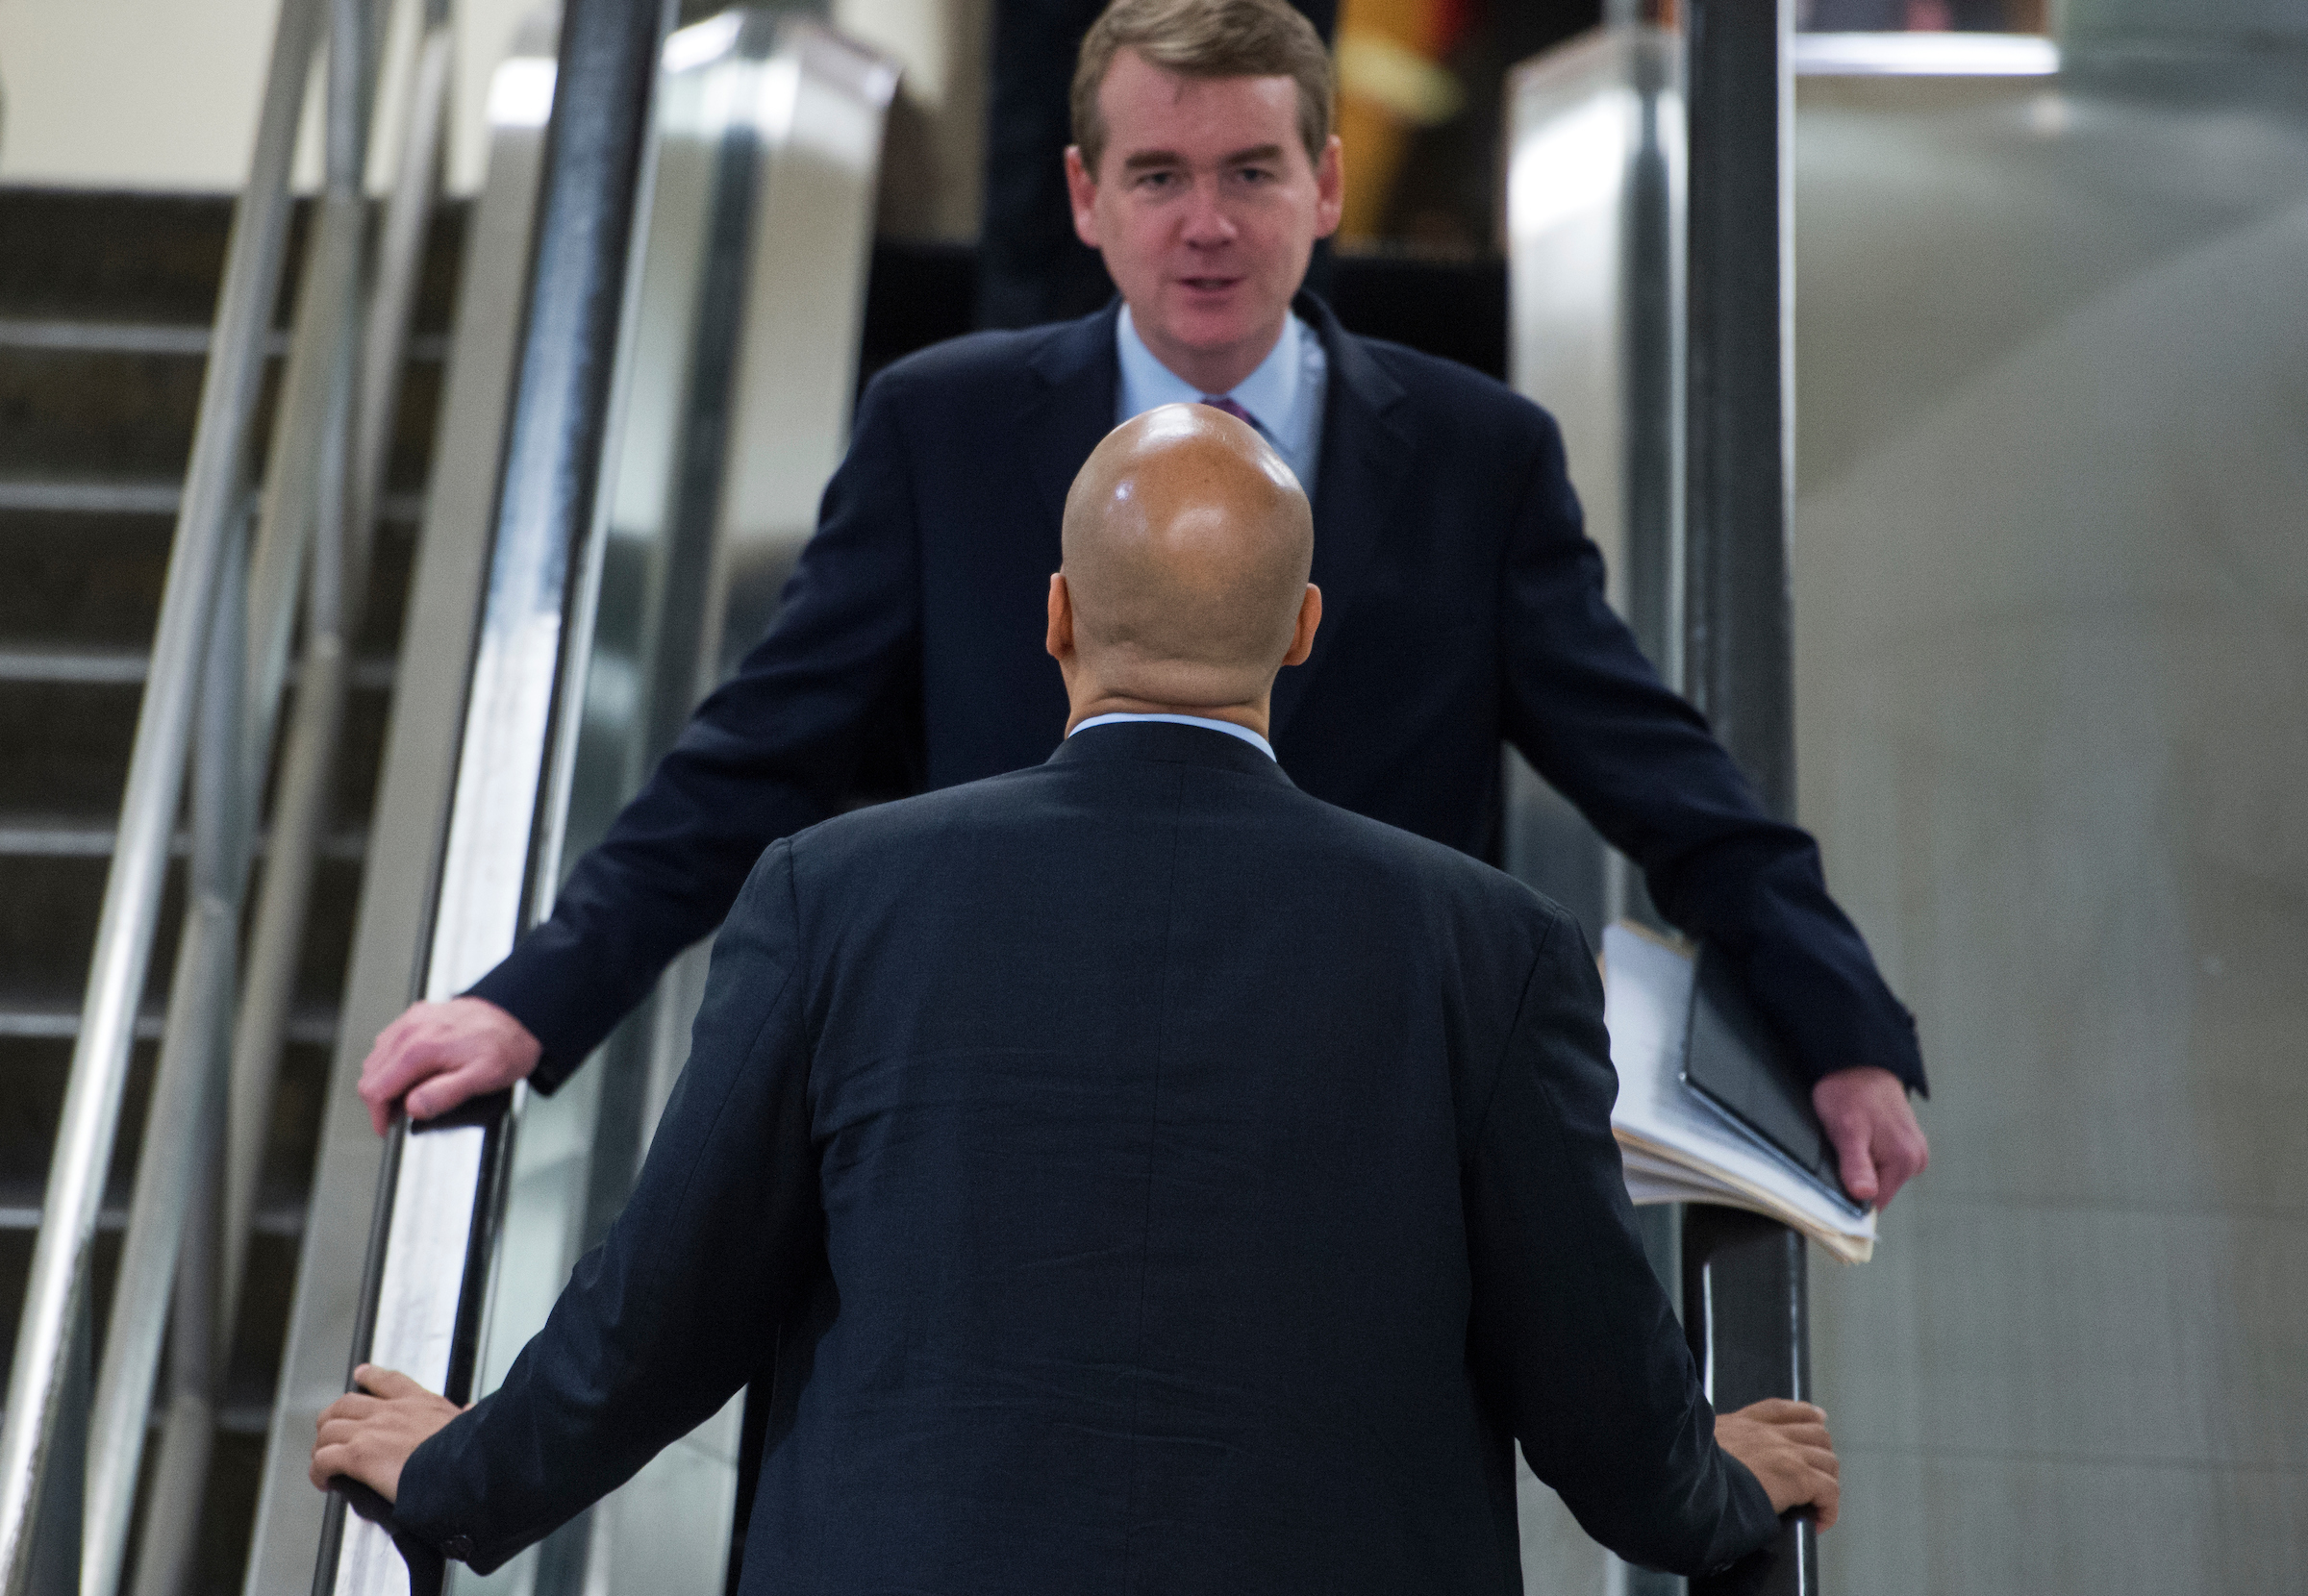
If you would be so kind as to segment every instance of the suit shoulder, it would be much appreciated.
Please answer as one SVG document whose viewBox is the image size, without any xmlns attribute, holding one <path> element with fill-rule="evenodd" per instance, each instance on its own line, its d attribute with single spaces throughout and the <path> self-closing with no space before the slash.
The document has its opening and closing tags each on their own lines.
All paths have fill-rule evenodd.
<svg viewBox="0 0 2308 1596">
<path fill-rule="evenodd" d="M 788 838 L 798 867 L 816 871 L 838 862 L 886 862 L 903 857 L 909 849 L 925 848 L 956 828 L 978 825 L 1016 812 L 1014 805 L 1021 788 L 1041 779 L 1045 766 L 1031 767 L 855 810 L 813 825 Z"/>
<path fill-rule="evenodd" d="M 936 343 L 898 359 L 878 372 L 867 385 L 866 395 L 899 400 L 926 397 L 946 401 L 989 394 L 1014 384 L 1028 372 L 1034 359 L 1056 337 L 1062 336 L 1072 324 L 1061 323 L 1021 330 L 994 330 L 970 333 Z"/>
<path fill-rule="evenodd" d="M 1387 340 L 1352 336 L 1366 355 L 1398 383 L 1421 411 L 1447 413 L 1454 428 L 1474 427 L 1486 433 L 1518 436 L 1533 443 L 1560 435 L 1556 419 L 1542 406 L 1495 379 L 1458 362 Z"/>
<path fill-rule="evenodd" d="M 1327 828 L 1355 861 L 1383 869 L 1392 877 L 1476 917 L 1511 920 L 1527 925 L 1536 935 L 1576 920 L 1567 909 L 1508 873 L 1447 845 L 1301 793 L 1310 827 Z"/>
</svg>

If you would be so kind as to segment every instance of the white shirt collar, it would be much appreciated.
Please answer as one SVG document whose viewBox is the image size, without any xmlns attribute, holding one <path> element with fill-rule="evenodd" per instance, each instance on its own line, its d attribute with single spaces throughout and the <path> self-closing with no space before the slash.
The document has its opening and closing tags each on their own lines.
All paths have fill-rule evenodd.
<svg viewBox="0 0 2308 1596">
<path fill-rule="evenodd" d="M 1172 713 L 1150 713 L 1118 711 L 1088 718 L 1072 728 L 1068 736 L 1098 726 L 1128 722 L 1156 722 L 1192 726 L 1224 734 L 1255 746 L 1270 760 L 1276 759 L 1267 738 L 1250 729 L 1232 722 L 1215 718 Z"/>
</svg>

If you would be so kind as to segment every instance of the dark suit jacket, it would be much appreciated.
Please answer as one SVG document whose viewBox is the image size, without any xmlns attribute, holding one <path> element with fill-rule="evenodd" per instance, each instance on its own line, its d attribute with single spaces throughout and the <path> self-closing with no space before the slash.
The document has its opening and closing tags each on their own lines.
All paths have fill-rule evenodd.
<svg viewBox="0 0 2308 1596">
<path fill-rule="evenodd" d="M 1924 1077 L 1911 1019 L 1879 978 L 1862 938 L 1829 898 L 1810 836 L 1769 817 L 1694 709 L 1665 688 L 1604 597 L 1601 560 L 1583 531 L 1556 426 L 1541 409 L 1467 367 L 1344 333 L 1317 299 L 1297 305 L 1325 339 L 1330 377 L 1314 515 L 1324 619 L 1308 664 L 1282 673 L 1273 700 L 1273 740 L 1285 768 L 1306 792 L 1482 858 L 1498 857 L 1502 738 L 1509 740 L 1622 852 L 1642 865 L 1662 913 L 1738 957 L 1760 1006 L 1813 1074 L 1875 1063 L 1920 1086 Z M 1060 564 L 1060 514 L 1070 480 L 1114 421 L 1118 372 L 1112 310 L 1075 323 L 959 338 L 893 365 L 872 382 L 777 621 L 729 683 L 709 697 L 651 781 L 562 888 L 552 917 L 473 989 L 516 1015 L 545 1046 L 534 1084 L 549 1091 L 647 991 L 667 960 L 716 926 L 765 845 L 840 810 L 871 734 L 893 721 L 904 727 L 920 787 L 941 787 L 1040 763 L 1059 741 L 1067 711 L 1061 677 L 1043 648 L 1047 578 Z"/>
<path fill-rule="evenodd" d="M 1488 865 L 1307 797 L 1260 751 L 1205 729 L 1141 723 L 1087 730 L 1038 768 L 835 819 L 767 850 L 720 935 L 690 1056 L 629 1206 L 495 1393 L 417 1450 L 401 1477 L 401 1525 L 488 1569 L 611 1488 L 763 1371 L 783 1328 L 767 1452 L 749 1527 L 742 1590 L 838 1593 L 1515 1592 L 1519 1586 L 1512 1439 L 1598 1540 L 1637 1561 L 1694 1571 L 1755 1548 L 1776 1526 L 1762 1486 L 1720 1450 L 1680 1331 L 1639 1247 L 1608 1118 L 1614 1095 L 1595 965 L 1574 919 Z"/>
</svg>

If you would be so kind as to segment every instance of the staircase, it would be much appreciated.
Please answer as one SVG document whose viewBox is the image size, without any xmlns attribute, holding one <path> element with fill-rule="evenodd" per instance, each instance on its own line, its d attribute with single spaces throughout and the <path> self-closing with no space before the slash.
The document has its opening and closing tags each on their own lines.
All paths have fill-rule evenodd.
<svg viewBox="0 0 2308 1596">
<path fill-rule="evenodd" d="M 12 1356 L 167 560 L 232 212 L 230 198 L 0 187 L 0 1360 Z M 435 423 L 465 212 L 452 204 L 439 210 L 427 255 L 337 776 L 333 826 L 319 862 L 208 1494 L 194 1589 L 238 1592 L 314 1162 L 317 1131 Z M 154 952 L 95 1255 L 94 1324 L 105 1325 L 182 910 L 182 836 Z M 275 335 L 265 401 L 253 435 L 263 445 L 286 333 Z M 307 216 L 298 213 L 285 279 L 292 295 Z M 285 297 L 273 324 L 286 329 L 291 302 Z"/>
</svg>

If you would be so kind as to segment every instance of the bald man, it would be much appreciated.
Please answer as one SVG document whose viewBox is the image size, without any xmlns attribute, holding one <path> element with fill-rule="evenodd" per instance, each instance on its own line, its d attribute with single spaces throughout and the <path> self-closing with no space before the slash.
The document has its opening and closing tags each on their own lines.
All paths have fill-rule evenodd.
<svg viewBox="0 0 2308 1596">
<path fill-rule="evenodd" d="M 1791 1507 L 1836 1516 L 1835 1460 L 1818 1409 L 1776 1402 L 1716 1420 L 1635 1235 L 1608 1115 L 1613 1097 L 1595 968 L 1575 921 L 1513 880 L 1454 851 L 1304 796 L 1279 769 L 1265 739 L 1276 671 L 1306 659 L 1320 619 L 1306 497 L 1260 435 L 1207 406 L 1167 406 L 1121 426 L 1094 451 L 1066 498 L 1046 637 L 1068 690 L 1067 737 L 1044 765 L 824 822 L 766 850 L 719 936 L 690 1057 L 628 1207 L 494 1394 L 465 1412 L 383 1370 L 323 1415 L 313 1477 L 354 1476 L 394 1502 L 398 1528 L 486 1572 L 568 1519 L 773 1366 L 775 1401 L 740 1584 L 744 1592 L 1509 1592 L 1520 1589 L 1512 1446 L 1623 1558 L 1685 1573 L 1718 1568 L 1762 1543 Z"/>
</svg>

